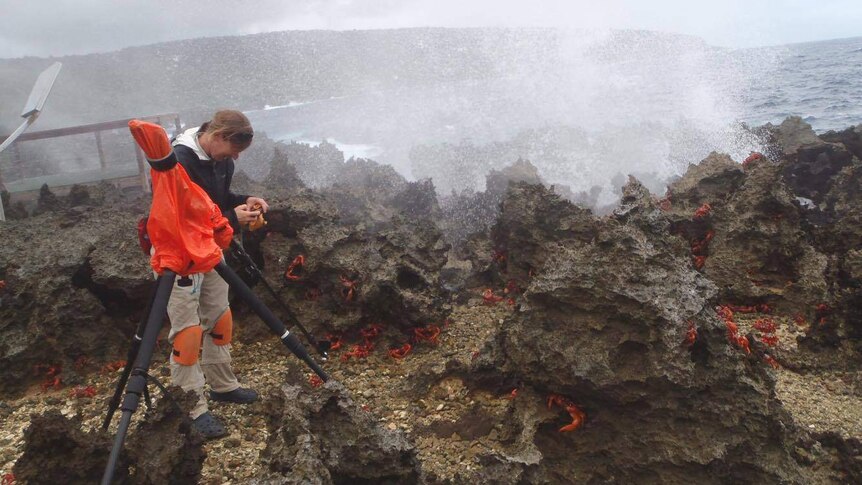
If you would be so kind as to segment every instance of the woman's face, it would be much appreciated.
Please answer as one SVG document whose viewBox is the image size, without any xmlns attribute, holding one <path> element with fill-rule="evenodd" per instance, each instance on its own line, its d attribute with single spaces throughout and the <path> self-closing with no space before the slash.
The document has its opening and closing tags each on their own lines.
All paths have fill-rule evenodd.
<svg viewBox="0 0 862 485">
<path fill-rule="evenodd" d="M 213 160 L 220 161 L 226 161 L 230 158 L 237 160 L 240 154 L 243 150 L 238 148 L 227 139 L 220 136 L 213 136 L 210 147 L 210 155 Z"/>
</svg>

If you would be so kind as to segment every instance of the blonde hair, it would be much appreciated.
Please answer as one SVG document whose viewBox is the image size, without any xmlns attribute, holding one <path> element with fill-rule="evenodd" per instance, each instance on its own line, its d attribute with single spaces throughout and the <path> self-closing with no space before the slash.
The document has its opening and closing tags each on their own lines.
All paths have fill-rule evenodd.
<svg viewBox="0 0 862 485">
<path fill-rule="evenodd" d="M 244 150 L 250 146 L 253 138 L 254 132 L 249 120 L 242 112 L 234 110 L 219 110 L 214 114 L 212 119 L 201 126 L 200 132 L 220 137 L 230 142 L 233 147 L 239 150 Z"/>
</svg>

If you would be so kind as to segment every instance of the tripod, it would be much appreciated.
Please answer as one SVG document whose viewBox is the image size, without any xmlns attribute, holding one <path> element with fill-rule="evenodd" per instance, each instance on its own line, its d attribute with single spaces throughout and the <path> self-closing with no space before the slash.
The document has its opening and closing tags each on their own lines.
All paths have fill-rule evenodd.
<svg viewBox="0 0 862 485">
<path fill-rule="evenodd" d="M 177 274 L 170 270 L 166 270 L 157 278 L 150 302 L 133 339 L 128 355 L 128 359 L 114 395 L 109 404 L 108 414 L 103 424 L 103 429 L 107 429 L 115 411 L 119 408 L 122 413 L 117 433 L 101 483 L 107 485 L 111 483 L 117 463 L 133 414 L 137 410 L 141 396 L 147 396 L 147 380 L 151 378 L 148 373 L 157 339 L 165 318 L 168 303 Z M 293 354 L 306 363 L 325 383 L 328 379 L 328 375 L 312 358 L 296 336 L 286 329 L 285 325 L 280 321 L 224 261 L 220 261 L 214 268 L 243 301 L 263 320 Z M 125 394 L 120 405 L 120 398 L 124 388 Z"/>
</svg>

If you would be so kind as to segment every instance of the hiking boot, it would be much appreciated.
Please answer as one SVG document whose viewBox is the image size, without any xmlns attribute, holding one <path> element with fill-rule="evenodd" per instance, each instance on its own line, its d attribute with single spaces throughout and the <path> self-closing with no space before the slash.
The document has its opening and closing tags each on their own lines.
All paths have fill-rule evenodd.
<svg viewBox="0 0 862 485">
<path fill-rule="evenodd" d="M 213 401 L 228 402 L 242 404 L 247 404 L 255 402 L 258 398 L 258 394 L 254 389 L 240 387 L 232 391 L 222 393 L 213 391 L 210 392 L 210 397 Z"/>
<path fill-rule="evenodd" d="M 226 429 L 220 421 L 208 411 L 193 420 L 192 424 L 192 428 L 198 432 L 207 440 L 212 440 L 226 436 L 228 433 Z"/>
</svg>

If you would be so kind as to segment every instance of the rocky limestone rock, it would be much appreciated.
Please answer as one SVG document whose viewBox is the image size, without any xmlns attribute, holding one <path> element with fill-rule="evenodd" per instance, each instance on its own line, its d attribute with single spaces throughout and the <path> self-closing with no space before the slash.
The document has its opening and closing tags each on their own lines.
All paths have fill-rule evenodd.
<svg viewBox="0 0 862 485">
<path fill-rule="evenodd" d="M 437 218 L 439 211 L 435 189 L 430 179 L 408 182 L 390 166 L 381 165 L 369 160 L 351 158 L 345 163 L 336 176 L 334 185 L 322 192 L 333 201 L 339 209 L 339 219 L 342 224 L 361 224 L 373 229 L 387 224 L 396 215 L 412 218 Z"/>
<path fill-rule="evenodd" d="M 842 143 L 829 143 L 816 136 L 810 126 L 797 117 L 790 117 L 777 127 L 767 126 L 766 131 L 770 133 L 782 156 L 784 169 L 782 175 L 785 182 L 796 195 L 810 199 L 818 204 L 822 201 L 832 182 L 833 177 L 851 162 L 853 155 Z"/>
<path fill-rule="evenodd" d="M 52 192 L 47 184 L 43 184 L 40 189 L 36 208 L 34 210 L 33 215 L 37 215 L 61 209 L 63 206 L 60 199 Z"/>
<path fill-rule="evenodd" d="M 862 125 L 856 125 L 858 126 L 848 128 L 840 132 L 830 131 L 819 136 L 820 139 L 829 143 L 840 143 L 844 145 L 846 149 L 850 151 L 857 159 L 862 159 Z"/>
<path fill-rule="evenodd" d="M 418 466 L 413 448 L 401 432 L 383 429 L 370 414 L 355 404 L 341 385 L 334 381 L 330 381 L 313 392 L 304 391 L 300 386 L 284 385 L 279 397 L 270 403 L 271 415 L 269 424 L 270 438 L 261 458 L 268 467 L 268 474 L 261 479 L 282 482 L 320 484 L 343 483 L 415 483 L 418 476 Z"/>
<path fill-rule="evenodd" d="M 303 322 L 313 322 L 331 331 L 357 330 L 359 325 L 374 323 L 390 324 L 403 328 L 435 321 L 441 322 L 445 317 L 444 305 L 448 298 L 439 283 L 439 274 L 446 261 L 447 245 L 436 227 L 427 221 L 394 217 L 388 227 L 372 234 L 358 228 L 323 222 L 305 227 L 295 232 L 271 233 L 261 245 L 266 267 L 284 289 L 281 293 Z M 299 255 L 304 256 L 304 265 L 293 270 L 296 280 L 287 280 L 283 275 Z"/>
<path fill-rule="evenodd" d="M 637 481 L 643 483 L 749 481 L 805 482 L 806 471 L 792 456 L 795 436 L 779 403 L 771 399 L 774 382 L 759 360 L 728 343 L 723 323 L 716 319 L 712 304 L 718 291 L 714 285 L 691 267 L 684 247 L 672 236 L 657 231 L 664 216 L 635 180 L 624 189 L 623 210 L 608 218 L 598 220 L 539 186 L 517 185 L 510 188 L 494 235 L 507 249 L 509 275 L 533 275 L 527 283 L 522 306 L 503 326 L 497 353 L 491 360 L 514 378 L 541 391 L 564 395 L 586 413 L 586 424 L 574 433 L 560 433 L 549 424 L 537 428 L 534 441 L 543 457 L 538 465 L 524 470 L 526 481 Z M 697 341 L 690 347 L 684 344 L 689 322 L 697 329 Z"/>
<path fill-rule="evenodd" d="M 197 401 L 197 395 L 191 391 L 186 393 L 177 387 L 170 387 L 168 397 L 162 396 L 140 424 L 132 426 L 115 470 L 113 483 L 140 484 L 167 483 L 173 484 L 196 483 L 206 454 L 202 447 L 204 440 L 199 434 L 193 431 L 188 413 Z M 42 415 L 34 415 L 25 435 L 25 450 L 14 466 L 15 481 L 33 484 L 85 484 L 98 483 L 101 479 L 116 436 L 100 429 L 84 432 L 80 418 L 68 418 L 56 411 L 50 411 Z"/>
<path fill-rule="evenodd" d="M 134 465 L 131 483 L 142 484 L 166 483 L 176 485 L 199 482 L 203 463 L 207 455 L 203 447 L 204 441 L 203 437 L 192 429 L 189 413 L 194 407 L 199 397 L 194 391 L 184 392 L 178 386 L 167 387 L 168 395 L 163 397 L 144 415 L 144 419 L 134 430 L 126 441 L 125 448 Z"/>
<path fill-rule="evenodd" d="M 678 182 L 670 187 L 672 207 L 668 214 L 674 222 L 674 231 L 690 242 L 693 248 L 700 246 L 702 250 L 693 249 L 693 256 L 704 256 L 702 263 L 704 273 L 720 288 L 720 301 L 741 305 L 768 304 L 787 314 L 813 312 L 815 305 L 826 297 L 826 258 L 815 250 L 801 226 L 801 210 L 792 191 L 783 182 L 780 166 L 764 159 L 751 163 L 744 172 L 727 157 L 722 160 L 722 168 L 717 167 L 715 155 L 702 162 L 703 167 L 692 169 Z M 714 190 L 693 189 L 702 185 Z M 703 184 L 699 183 L 697 177 L 703 177 Z M 704 210 L 704 204 L 709 204 L 709 210 Z"/>
<path fill-rule="evenodd" d="M 137 217 L 123 212 L 109 211 L 70 210 L 44 214 L 33 218 L 0 224 L 0 278 L 7 282 L 0 295 L 0 364 L 3 368 L 2 392 L 16 392 L 45 377 L 35 370 L 38 366 L 62 368 L 64 384 L 74 380 L 74 362 L 83 356 L 92 362 L 100 362 L 123 354 L 145 304 L 152 279 L 147 260 L 134 240 Z"/>
<path fill-rule="evenodd" d="M 296 170 L 301 180 L 306 186 L 318 189 L 331 186 L 335 181 L 344 164 L 344 154 L 335 145 L 325 140 L 315 146 L 303 143 L 291 142 L 287 144 L 281 143 L 279 147 L 287 157 L 296 166 Z"/>
<path fill-rule="evenodd" d="M 42 415 L 33 415 L 29 426 L 25 432 L 25 443 L 23 455 L 16 461 L 13 471 L 16 482 L 35 484 L 93 484 L 101 481 L 113 441 L 108 434 L 99 430 L 88 432 L 82 431 L 80 419 L 64 417 L 59 411 L 50 411 Z M 121 452 L 115 474 L 115 483 L 128 483 L 128 477 L 131 461 L 126 453 Z"/>
<path fill-rule="evenodd" d="M 21 201 L 17 201 L 13 204 L 11 201 L 11 194 L 5 190 L 0 190 L 0 198 L 2 201 L 5 218 L 10 221 L 23 219 L 29 216 L 26 206 Z"/>
<path fill-rule="evenodd" d="M 703 203 L 697 201 L 716 201 L 723 200 L 738 189 L 744 178 L 744 173 L 740 164 L 732 160 L 729 156 L 713 152 L 698 164 L 691 164 L 683 176 L 668 187 L 668 201 L 673 208 L 693 212 Z M 683 207 L 678 207 L 681 203 Z"/>
</svg>

